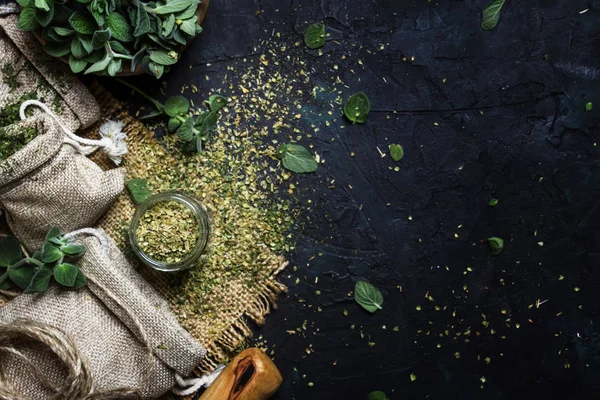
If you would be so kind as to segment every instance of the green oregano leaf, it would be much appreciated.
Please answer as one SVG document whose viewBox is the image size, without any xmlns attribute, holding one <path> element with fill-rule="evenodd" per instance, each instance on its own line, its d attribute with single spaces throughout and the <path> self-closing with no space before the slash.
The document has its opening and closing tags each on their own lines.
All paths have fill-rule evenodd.
<svg viewBox="0 0 600 400">
<path fill-rule="evenodd" d="M 163 27 L 162 34 L 163 37 L 167 37 L 173 30 L 175 26 L 175 17 L 172 13 L 163 23 Z"/>
<path fill-rule="evenodd" d="M 491 237 L 487 239 L 487 241 L 492 253 L 492 255 L 497 255 L 501 253 L 503 249 L 504 243 L 503 239 L 496 237 Z"/>
<path fill-rule="evenodd" d="M 171 65 L 176 63 L 178 59 L 177 53 L 173 51 L 169 52 L 162 50 L 156 50 L 154 51 L 150 51 L 150 58 L 155 64 L 160 65 Z"/>
<path fill-rule="evenodd" d="M 164 14 L 169 14 L 178 12 L 182 11 L 187 8 L 192 4 L 192 0 L 169 0 L 164 4 L 154 8 L 153 13 L 161 15 Z"/>
<path fill-rule="evenodd" d="M 9 268 L 8 275 L 11 281 L 17 286 L 21 289 L 25 290 L 30 284 L 36 272 L 36 266 L 33 264 L 26 263 L 16 268 Z"/>
<path fill-rule="evenodd" d="M 111 12 L 106 19 L 106 23 L 111 32 L 112 36 L 116 39 L 122 42 L 128 42 L 134 39 L 132 27 L 129 24 L 124 16 L 116 12 Z"/>
<path fill-rule="evenodd" d="M 45 239 L 47 241 L 49 241 L 51 239 L 61 236 L 61 233 L 59 228 L 55 226 L 52 226 L 48 231 L 46 234 Z"/>
<path fill-rule="evenodd" d="M 397 162 L 401 160 L 402 159 L 404 155 L 404 151 L 402 146 L 398 144 L 390 144 L 389 147 L 390 155 L 393 160 L 393 161 Z"/>
<path fill-rule="evenodd" d="M 23 255 L 21 247 L 19 243 L 13 236 L 8 236 L 0 239 L 0 267 L 9 267 L 17 262 L 22 259 Z"/>
<path fill-rule="evenodd" d="M 124 47 L 120 42 L 112 40 L 111 41 L 110 39 L 109 44 L 114 52 L 125 55 L 129 55 L 130 54 L 130 50 Z"/>
<path fill-rule="evenodd" d="M 152 74 L 159 80 L 162 76 L 165 70 L 165 66 L 160 64 L 158 64 L 152 61 L 151 60 L 148 64 L 148 71 Z"/>
<path fill-rule="evenodd" d="M 173 117 L 169 119 L 168 124 L 168 131 L 170 132 L 174 132 L 180 127 L 182 123 L 181 122 L 178 118 Z"/>
<path fill-rule="evenodd" d="M 131 72 L 135 71 L 135 70 L 146 54 L 146 47 L 144 46 L 136 53 L 135 54 L 131 62 Z"/>
<path fill-rule="evenodd" d="M 68 243 L 60 248 L 61 251 L 65 254 L 70 256 L 79 257 L 83 256 L 85 253 L 86 249 L 85 247 L 81 245 L 77 245 L 73 243 Z"/>
<path fill-rule="evenodd" d="M 184 142 L 188 142 L 192 140 L 193 136 L 193 128 L 194 120 L 191 118 L 187 118 L 182 124 L 176 132 L 179 138 L 183 140 Z"/>
<path fill-rule="evenodd" d="M 110 76 L 115 76 L 122 71 L 122 60 L 120 59 L 112 59 L 107 68 L 107 71 Z"/>
<path fill-rule="evenodd" d="M 488 206 L 493 207 L 495 207 L 498 203 L 498 199 L 494 198 L 492 199 L 488 202 Z"/>
<path fill-rule="evenodd" d="M 325 25 L 322 23 L 317 23 L 312 25 L 307 28 L 304 34 L 304 41 L 306 46 L 310 49 L 316 49 L 324 46 L 325 42 Z"/>
<path fill-rule="evenodd" d="M 179 95 L 175 96 L 169 98 L 165 103 L 164 112 L 170 117 L 174 117 L 185 114 L 189 111 L 189 106 L 190 108 L 189 101 L 184 97 Z"/>
<path fill-rule="evenodd" d="M 107 68 L 109 64 L 112 59 L 107 53 L 104 58 L 104 59 L 93 64 L 86 70 L 84 74 L 95 73 L 99 73 L 103 71 Z"/>
<path fill-rule="evenodd" d="M 92 46 L 94 50 L 97 50 L 102 48 L 109 40 L 111 36 L 111 34 L 110 29 L 107 29 L 103 30 L 99 30 L 94 32 L 92 40 Z"/>
<path fill-rule="evenodd" d="M 81 42 L 78 37 L 75 37 L 72 41 L 71 43 L 70 50 L 73 56 L 77 57 L 78 58 L 82 58 L 88 55 L 88 54 L 85 50 Z"/>
<path fill-rule="evenodd" d="M 216 112 L 220 110 L 222 108 L 227 104 L 227 100 L 228 99 L 223 96 L 219 95 L 211 95 L 208 100 L 209 107 L 211 111 Z"/>
<path fill-rule="evenodd" d="M 367 397 L 367 400 L 388 400 L 388 399 L 385 393 L 381 391 L 376 391 L 369 393 Z"/>
<path fill-rule="evenodd" d="M 137 15 L 134 33 L 134 37 L 139 37 L 151 31 L 150 22 L 148 14 L 146 10 L 141 2 L 137 2 Z"/>
<path fill-rule="evenodd" d="M 34 0 L 35 7 L 39 9 L 41 9 L 45 11 L 49 11 L 49 9 L 50 9 L 47 1 L 45 0 Z"/>
<path fill-rule="evenodd" d="M 87 284 L 87 280 L 85 276 L 81 270 L 79 269 L 76 277 L 74 283 L 71 288 L 74 289 L 78 289 L 86 285 Z"/>
<path fill-rule="evenodd" d="M 54 15 L 54 0 L 44 0 L 47 7 L 47 9 L 36 8 L 36 12 L 35 13 L 37 21 L 39 22 L 41 26 L 48 26 L 53 19 Z"/>
<path fill-rule="evenodd" d="M 17 0 L 17 2 L 20 6 L 25 7 L 26 7 L 31 4 L 31 0 Z"/>
<path fill-rule="evenodd" d="M 193 17 L 183 21 L 179 26 L 180 29 L 188 35 L 191 36 L 195 36 L 196 34 L 196 28 L 197 16 Z"/>
<path fill-rule="evenodd" d="M 312 154 L 303 146 L 295 144 L 284 144 L 279 147 L 277 151 L 277 156 L 282 162 L 283 167 L 295 173 L 307 173 L 316 172 L 318 165 Z"/>
<path fill-rule="evenodd" d="M 382 293 L 376 288 L 368 282 L 361 280 L 356 282 L 354 290 L 354 297 L 356 302 L 362 307 L 369 312 L 373 313 L 379 309 L 382 309 L 382 305 L 384 301 Z"/>
<path fill-rule="evenodd" d="M 593 107 L 593 103 L 591 102 L 586 102 L 585 107 L 585 111 L 588 112 L 592 111 Z"/>
<path fill-rule="evenodd" d="M 218 119 L 218 114 L 212 111 L 205 114 L 203 120 L 198 129 L 199 131 L 199 135 L 203 138 L 207 138 L 208 134 L 216 127 L 216 123 Z"/>
<path fill-rule="evenodd" d="M 27 288 L 24 292 L 25 294 L 40 292 L 47 290 L 51 277 L 52 278 L 53 274 L 52 270 L 45 266 L 40 268 L 39 268 L 32 278 L 31 282 Z"/>
<path fill-rule="evenodd" d="M 65 37 L 73 35 L 75 32 L 74 30 L 66 28 L 60 27 L 52 27 L 52 29 L 57 35 L 61 36 L 65 36 Z"/>
<path fill-rule="evenodd" d="M 200 2 L 199 0 L 193 0 L 191 5 L 188 7 L 183 11 L 174 15 L 177 20 L 181 20 L 183 21 L 193 17 L 193 16 L 197 15 L 197 9 Z"/>
<path fill-rule="evenodd" d="M 53 273 L 55 280 L 60 284 L 67 287 L 72 287 L 75 283 L 76 278 L 79 272 L 79 268 L 73 264 L 67 263 L 62 263 L 54 267 Z"/>
<path fill-rule="evenodd" d="M 482 29 L 487 30 L 493 30 L 497 26 L 499 19 L 501 10 L 506 0 L 491 0 L 488 4 L 484 10 L 482 15 L 481 24 Z"/>
<path fill-rule="evenodd" d="M 22 9 L 19 15 L 18 22 L 18 28 L 25 31 L 32 31 L 37 29 L 41 26 L 37 20 L 35 13 L 36 9 L 31 3 Z"/>
<path fill-rule="evenodd" d="M 126 185 L 130 193 L 134 203 L 139 204 L 146 200 L 148 198 L 153 195 L 153 191 L 149 186 L 147 179 L 132 179 L 127 181 Z"/>
<path fill-rule="evenodd" d="M 69 19 L 69 23 L 74 30 L 78 33 L 83 34 L 87 34 L 92 35 L 96 30 L 96 23 L 86 15 L 80 12 L 75 11 Z"/>
<path fill-rule="evenodd" d="M 42 262 L 46 263 L 50 263 L 55 262 L 62 258 L 63 254 L 61 250 L 53 244 L 49 242 L 45 242 L 43 246 L 41 256 Z"/>
<path fill-rule="evenodd" d="M 370 111 L 370 103 L 368 98 L 362 91 L 351 96 L 350 97 L 344 106 L 344 114 L 351 122 L 356 123 L 362 123 L 366 122 L 368 115 Z"/>
<path fill-rule="evenodd" d="M 69 65 L 73 73 L 79 73 L 83 71 L 86 67 L 88 63 L 86 61 L 78 59 L 71 55 L 69 58 Z"/>
</svg>

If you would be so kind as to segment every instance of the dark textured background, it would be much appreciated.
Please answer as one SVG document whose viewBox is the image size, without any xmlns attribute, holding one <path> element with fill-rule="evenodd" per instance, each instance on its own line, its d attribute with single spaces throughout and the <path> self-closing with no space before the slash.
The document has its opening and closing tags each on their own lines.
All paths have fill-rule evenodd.
<svg viewBox="0 0 600 400">
<path fill-rule="evenodd" d="M 282 32 L 282 43 L 299 42 L 306 25 L 323 20 L 336 41 L 325 48 L 333 57 L 315 57 L 303 48 L 316 86 L 331 80 L 331 63 L 339 64 L 339 75 L 348 87 L 343 97 L 363 89 L 371 99 L 373 110 L 365 125 L 325 128 L 310 141 L 327 161 L 314 175 L 299 177 L 300 201 L 313 200 L 299 224 L 297 249 L 288 256 L 293 266 L 280 277 L 291 289 L 258 333 L 271 350 L 285 380 L 276 399 L 365 399 L 369 391 L 384 390 L 390 399 L 600 399 L 600 281 L 597 274 L 600 257 L 600 164 L 597 144 L 600 118 L 600 1 L 507 0 L 497 30 L 485 33 L 478 25 L 486 0 L 445 1 L 355 0 L 212 0 L 203 33 L 166 78 L 166 94 L 177 94 L 182 84 L 193 83 L 200 89 L 194 98 L 199 105 L 225 74 L 227 66 L 261 53 L 261 40 L 271 40 L 272 31 Z M 384 310 L 371 315 L 359 308 L 348 295 L 358 278 L 369 280 L 385 294 Z M 406 155 L 399 165 L 379 156 L 376 146 L 386 152 L 389 143 L 403 144 Z M 503 254 L 493 258 L 484 240 L 491 235 L 505 238 Z M 163 99 L 151 77 L 132 80 Z M 135 107 L 143 100 L 118 92 Z M 594 101 L 594 111 L 584 112 L 585 102 Z M 499 198 L 498 207 L 487 207 L 489 199 Z M 301 328 L 295 335 L 285 331 Z"/>
</svg>

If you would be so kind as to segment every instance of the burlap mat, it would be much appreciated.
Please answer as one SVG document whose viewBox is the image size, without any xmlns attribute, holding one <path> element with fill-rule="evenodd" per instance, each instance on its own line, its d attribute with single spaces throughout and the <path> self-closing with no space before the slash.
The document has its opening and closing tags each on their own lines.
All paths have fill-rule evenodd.
<svg viewBox="0 0 600 400">
<path fill-rule="evenodd" d="M 210 268 L 200 265 L 190 272 L 179 275 L 160 273 L 140 264 L 130 252 L 127 234 L 127 228 L 135 207 L 127 192 L 123 193 L 105 215 L 99 224 L 116 242 L 138 269 L 169 302 L 181 325 L 209 352 L 195 372 L 199 374 L 211 370 L 240 350 L 252 334 L 248 320 L 260 325 L 275 303 L 277 295 L 286 290 L 285 286 L 276 281 L 275 277 L 288 263 L 275 251 L 269 251 L 268 246 L 284 238 L 287 227 L 283 221 L 275 230 L 268 222 L 269 208 L 267 192 L 263 190 L 265 183 L 259 179 L 242 183 L 250 185 L 242 190 L 258 194 L 258 203 L 253 204 L 250 200 L 237 209 L 229 210 L 228 197 L 216 194 L 218 187 L 232 183 L 223 181 L 221 176 L 198 176 L 193 178 L 195 189 L 191 192 L 199 197 L 213 214 L 215 228 L 207 255 Z M 89 88 L 100 105 L 103 118 L 117 119 L 126 123 L 127 142 L 129 151 L 125 158 L 127 179 L 146 178 L 157 191 L 177 189 L 190 192 L 190 179 L 176 180 L 173 171 L 190 176 L 198 173 L 188 170 L 205 162 L 224 163 L 224 159 L 211 159 L 221 153 L 215 151 L 204 156 L 194 156 L 182 155 L 167 143 L 156 141 L 154 133 L 130 115 L 116 99 L 96 83 Z M 229 265 L 237 259 L 232 255 L 236 246 L 222 237 L 227 228 L 228 218 L 242 218 L 250 224 L 239 231 L 240 235 L 255 236 L 256 246 L 261 248 L 261 252 L 245 255 L 251 267 L 250 273 L 239 272 L 236 265 Z M 231 256 L 225 251 L 224 259 L 216 259 L 210 248 L 221 248 L 231 245 Z M 96 154 L 92 157 L 101 167 L 110 168 L 109 160 L 102 154 Z M 279 205 L 274 218 L 283 219 L 284 209 Z M 84 135 L 95 136 L 97 129 L 93 125 Z M 226 146 L 215 136 L 213 146 Z M 240 155 L 240 162 L 253 164 Z M 227 145 L 236 147 L 237 141 L 233 140 Z M 255 172 L 246 170 L 245 175 L 250 176 Z M 204 267 L 207 271 L 210 281 L 204 274 Z M 225 169 L 230 169 L 232 165 L 224 165 Z M 211 285 L 208 289 L 198 286 Z M 266 232 L 268 237 L 259 237 Z M 243 154 L 257 154 L 250 151 Z M 259 169 L 254 166 L 244 168 Z M 237 215 L 227 215 L 232 211 Z M 223 270 L 218 269 L 222 263 Z"/>
</svg>

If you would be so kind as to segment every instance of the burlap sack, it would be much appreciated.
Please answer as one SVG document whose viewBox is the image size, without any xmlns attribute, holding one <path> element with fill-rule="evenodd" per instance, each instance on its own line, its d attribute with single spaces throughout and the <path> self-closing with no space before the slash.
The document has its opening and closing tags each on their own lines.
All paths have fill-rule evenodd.
<svg viewBox="0 0 600 400">
<path fill-rule="evenodd" d="M 0 129 L 0 136 L 17 135 L 19 130 L 34 128 L 38 131 L 38 136 L 16 153 L 4 161 L 0 161 L 0 207 L 6 211 L 7 221 L 12 231 L 25 247 L 31 250 L 36 250 L 42 245 L 47 231 L 53 226 L 58 226 L 64 233 L 93 225 L 103 214 L 124 188 L 125 171 L 121 168 L 104 172 L 95 163 L 76 151 L 71 145 L 63 143 L 64 135 L 59 125 L 46 115 L 40 115 Z"/>
<path fill-rule="evenodd" d="M 17 28 L 17 15 L 0 16 L 0 115 L 0 126 L 4 126 L 17 121 L 17 117 L 14 112 L 14 108 L 27 99 L 40 99 L 45 103 L 52 106 L 54 112 L 60 116 L 63 123 L 72 131 L 88 126 L 98 120 L 100 115 L 99 107 L 93 97 L 86 88 L 69 69 L 67 65 L 45 53 L 39 43 L 31 33 L 22 31 Z M 40 109 L 32 112 L 40 113 Z"/>
<path fill-rule="evenodd" d="M 141 386 L 141 398 L 155 398 L 169 391 L 175 384 L 175 375 L 189 376 L 207 352 L 179 325 L 169 310 L 169 306 L 148 283 L 137 274 L 110 238 L 108 248 L 104 248 L 96 237 L 89 237 L 82 241 L 88 250 L 79 264 L 88 279 L 88 286 L 76 292 L 52 287 L 48 292 L 34 295 L 21 295 L 0 309 L 0 326 L 25 318 L 51 325 L 65 332 L 72 337 L 79 351 L 89 362 L 95 392 L 120 388 Z M 30 399 L 41 400 L 47 399 L 53 393 L 31 377 L 30 369 L 19 359 L 0 350 L 0 363 L 4 366 L 6 379 L 11 383 L 15 390 Z M 45 375 L 54 384 L 63 383 L 66 374 L 55 357 L 35 346 L 29 347 L 19 348 Z M 149 366 L 148 350 L 151 358 Z"/>
</svg>

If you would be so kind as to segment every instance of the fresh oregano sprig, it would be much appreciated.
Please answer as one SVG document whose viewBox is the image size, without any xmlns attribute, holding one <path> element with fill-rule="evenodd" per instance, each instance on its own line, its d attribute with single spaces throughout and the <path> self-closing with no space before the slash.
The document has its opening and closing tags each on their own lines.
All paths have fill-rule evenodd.
<svg viewBox="0 0 600 400">
<path fill-rule="evenodd" d="M 198 23 L 197 11 L 201 0 L 164 0 L 145 2 L 138 0 L 17 0 L 22 7 L 18 23 L 20 29 L 28 31 L 40 30 L 45 42 L 44 51 L 53 56 L 67 58 L 72 71 L 114 76 L 123 71 L 126 64 L 133 72 L 140 64 L 148 72 L 159 78 L 179 59 L 181 49 L 203 30 Z"/>
<path fill-rule="evenodd" d="M 70 261 L 82 256 L 86 251 L 85 247 L 74 243 L 63 235 L 57 227 L 53 227 L 47 234 L 42 249 L 36 252 L 30 257 L 25 257 L 19 243 L 14 237 L 10 236 L 0 239 L 0 290 L 10 290 L 16 286 L 26 293 L 43 292 L 47 289 L 52 278 L 59 284 L 66 288 L 76 289 L 85 286 L 87 281 L 82 271 Z"/>
<path fill-rule="evenodd" d="M 219 116 L 219 112 L 227 103 L 227 99 L 220 95 L 212 95 L 203 103 L 208 107 L 209 111 L 204 111 L 196 116 L 190 116 L 190 103 L 186 98 L 180 95 L 171 97 L 163 104 L 138 88 L 125 81 L 119 79 L 118 81 L 141 95 L 153 104 L 158 111 L 144 116 L 139 119 L 142 120 L 160 117 L 168 117 L 167 128 L 169 132 L 174 133 L 178 136 L 183 144 L 182 149 L 185 152 L 194 152 L 201 153 L 203 148 L 203 141 L 208 140 L 209 136 L 215 129 Z"/>
</svg>

